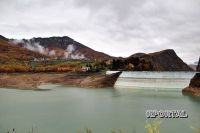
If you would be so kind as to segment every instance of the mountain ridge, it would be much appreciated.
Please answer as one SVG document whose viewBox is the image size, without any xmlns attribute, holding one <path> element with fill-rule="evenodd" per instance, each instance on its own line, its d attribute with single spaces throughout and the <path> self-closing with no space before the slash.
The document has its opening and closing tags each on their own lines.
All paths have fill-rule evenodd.
<svg viewBox="0 0 200 133">
<path fill-rule="evenodd" d="M 55 56 L 60 57 L 58 58 L 64 57 L 62 58 L 66 57 L 67 59 L 66 54 L 68 53 L 65 53 L 70 51 L 73 56 L 71 58 L 76 58 L 80 57 L 80 59 L 84 59 L 95 60 L 103 59 L 103 60 L 115 58 L 111 56 L 102 52 L 99 52 L 88 47 L 82 44 L 67 36 L 60 37 L 54 36 L 52 37 L 46 37 L 44 38 L 40 37 L 29 39 L 21 39 L 23 40 L 19 43 L 19 46 L 24 47 L 28 43 L 29 45 L 33 45 L 37 43 L 37 44 L 41 46 L 45 49 L 53 50 L 55 52 Z M 67 51 L 67 50 L 70 45 L 69 51 Z M 16 40 L 12 40 L 10 41 L 14 41 Z M 71 57 L 67 57 L 69 58 Z"/>
<path fill-rule="evenodd" d="M 136 53 L 126 58 L 114 57 L 104 53 L 96 51 L 78 42 L 71 38 L 66 36 L 60 37 L 48 37 L 44 38 L 40 37 L 29 39 L 16 40 L 14 39 L 9 39 L 3 36 L 0 36 L 1 44 L 3 46 L 3 41 L 7 46 L 7 50 L 10 46 L 11 49 L 15 47 L 15 51 L 11 57 L 15 58 L 14 55 L 18 56 L 17 50 L 22 51 L 26 51 L 24 55 L 20 55 L 20 57 L 25 57 L 31 54 L 30 56 L 33 60 L 33 58 L 41 58 L 60 59 L 58 58 L 65 59 L 71 59 L 88 60 L 92 61 L 99 60 L 109 61 L 111 64 L 113 70 L 122 70 L 145 71 L 193 71 L 176 53 L 173 49 L 168 49 L 152 53 Z M 3 58 L 5 54 L 9 59 L 9 55 L 3 50 L 1 50 L 1 57 Z M 18 53 L 24 53 L 20 52 Z"/>
<path fill-rule="evenodd" d="M 37 52 L 34 52 L 25 48 L 22 48 L 9 42 L 7 38 L 6 40 L 3 36 L 0 36 L 0 60 L 1 62 L 5 62 L 13 59 L 18 60 L 30 60 L 36 58 L 40 59 L 43 58 L 48 58 L 48 57 Z"/>
<path fill-rule="evenodd" d="M 181 58 L 179 58 L 173 49 L 168 49 L 164 50 L 152 53 L 137 53 L 130 56 L 120 61 L 121 60 L 115 61 L 117 67 L 114 67 L 116 70 L 118 66 L 120 69 L 124 69 L 138 71 L 193 71 L 193 69 L 189 67 L 186 63 L 183 62 Z"/>
</svg>

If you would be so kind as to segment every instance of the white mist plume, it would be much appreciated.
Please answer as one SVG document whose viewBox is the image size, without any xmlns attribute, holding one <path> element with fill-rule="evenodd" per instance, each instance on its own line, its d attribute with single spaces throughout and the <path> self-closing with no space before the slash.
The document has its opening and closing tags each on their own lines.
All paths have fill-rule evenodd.
<svg viewBox="0 0 200 133">
<path fill-rule="evenodd" d="M 55 50 L 50 50 L 47 48 L 46 48 L 39 44 L 39 42 L 35 42 L 33 41 L 31 42 L 30 40 L 26 41 L 22 40 L 12 40 L 11 43 L 15 45 L 20 45 L 21 43 L 23 47 L 28 49 L 32 51 L 39 52 L 39 53 L 51 56 L 55 56 L 56 54 Z M 84 55 L 76 51 L 76 49 L 74 45 L 73 44 L 69 44 L 64 53 L 64 58 L 67 59 L 86 59 Z"/>
<path fill-rule="evenodd" d="M 39 53 L 51 56 L 54 56 L 56 54 L 54 50 L 50 50 L 47 48 L 46 48 L 39 44 L 39 42 L 32 42 L 28 40 L 28 41 L 14 39 L 14 40 L 11 41 L 11 44 L 17 45 L 22 44 L 23 48 L 26 48 L 32 51 L 39 52 Z"/>
<path fill-rule="evenodd" d="M 67 49 L 65 51 L 64 55 L 66 59 L 85 59 L 85 56 L 84 55 L 79 53 L 75 53 L 76 48 L 75 48 L 73 44 L 69 44 L 71 45 L 68 45 Z"/>
<path fill-rule="evenodd" d="M 45 48 L 42 46 L 38 44 L 40 43 L 25 43 L 24 47 L 30 50 L 38 52 L 42 54 L 46 53 L 45 52 Z"/>
<path fill-rule="evenodd" d="M 15 39 L 10 42 L 15 45 L 19 45 L 21 43 L 23 47 L 28 49 L 32 51 L 38 52 L 42 54 L 44 54 L 46 51 L 47 50 L 49 49 L 46 49 L 42 46 L 38 43 L 40 42 L 36 42 L 32 43 L 29 41 L 19 40 Z"/>
<path fill-rule="evenodd" d="M 49 56 L 53 56 L 56 55 L 55 51 L 53 50 L 49 51 L 48 54 Z"/>
<path fill-rule="evenodd" d="M 82 54 L 72 54 L 71 57 L 73 59 L 85 59 L 85 56 Z"/>
<path fill-rule="evenodd" d="M 70 53 L 71 53 L 75 51 L 75 47 L 72 45 L 68 45 L 67 49 L 65 50 Z"/>
</svg>

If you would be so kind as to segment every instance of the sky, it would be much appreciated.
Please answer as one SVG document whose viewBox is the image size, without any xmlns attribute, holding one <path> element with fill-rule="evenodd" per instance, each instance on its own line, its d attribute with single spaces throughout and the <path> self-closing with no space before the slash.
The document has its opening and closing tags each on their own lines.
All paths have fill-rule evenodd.
<svg viewBox="0 0 200 133">
<path fill-rule="evenodd" d="M 179 57 L 188 63 L 192 63 L 198 61 L 200 54 L 200 0 L 0 0 L 0 34 L 6 37 L 18 39 L 26 38 L 39 37 L 64 36 L 68 36 L 81 43 L 94 49 L 108 54 L 114 56 L 118 56 L 127 57 L 135 53 L 140 52 L 149 53 L 166 49 L 174 49 Z"/>
</svg>

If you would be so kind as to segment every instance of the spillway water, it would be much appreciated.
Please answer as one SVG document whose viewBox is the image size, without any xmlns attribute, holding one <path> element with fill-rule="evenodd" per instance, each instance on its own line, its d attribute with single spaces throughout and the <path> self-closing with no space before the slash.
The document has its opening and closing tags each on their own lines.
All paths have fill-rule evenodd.
<svg viewBox="0 0 200 133">
<path fill-rule="evenodd" d="M 164 90 L 175 90 L 179 91 L 188 86 L 191 78 L 195 75 L 195 72 L 150 72 L 144 71 L 138 72 L 126 72 L 126 71 L 122 73 L 118 79 L 115 84 L 115 88 L 138 89 L 145 89 Z M 112 73 L 111 71 L 110 73 Z"/>
</svg>

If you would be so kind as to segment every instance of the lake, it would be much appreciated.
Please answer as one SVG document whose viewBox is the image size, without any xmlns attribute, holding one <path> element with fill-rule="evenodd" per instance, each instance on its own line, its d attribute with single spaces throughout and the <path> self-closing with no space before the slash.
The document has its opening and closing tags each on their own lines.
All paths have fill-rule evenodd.
<svg viewBox="0 0 200 133">
<path fill-rule="evenodd" d="M 127 133 L 145 133 L 147 132 L 145 128 L 146 120 L 152 121 L 154 119 L 148 119 L 145 114 L 146 110 L 152 109 L 163 110 L 185 110 L 189 117 L 187 118 L 163 118 L 159 120 L 163 122 L 160 127 L 161 133 L 193 133 L 189 126 L 200 127 L 200 98 L 186 96 L 182 95 L 180 87 L 185 85 L 194 74 L 194 73 L 177 72 L 175 73 L 160 73 L 136 72 L 138 73 L 130 72 L 123 72 L 122 74 L 116 83 L 115 89 L 110 88 L 98 89 L 92 89 L 55 85 L 48 84 L 40 86 L 40 88 L 52 90 L 48 91 L 21 90 L 9 89 L 4 88 L 0 89 L 0 133 L 5 133 L 10 129 L 15 128 L 17 133 L 27 133 L 33 128 L 35 133 L 75 133 L 88 127 L 92 129 L 94 133 L 108 133 L 113 129 L 117 130 L 122 129 Z M 165 82 L 170 83 L 167 86 Z"/>
</svg>

